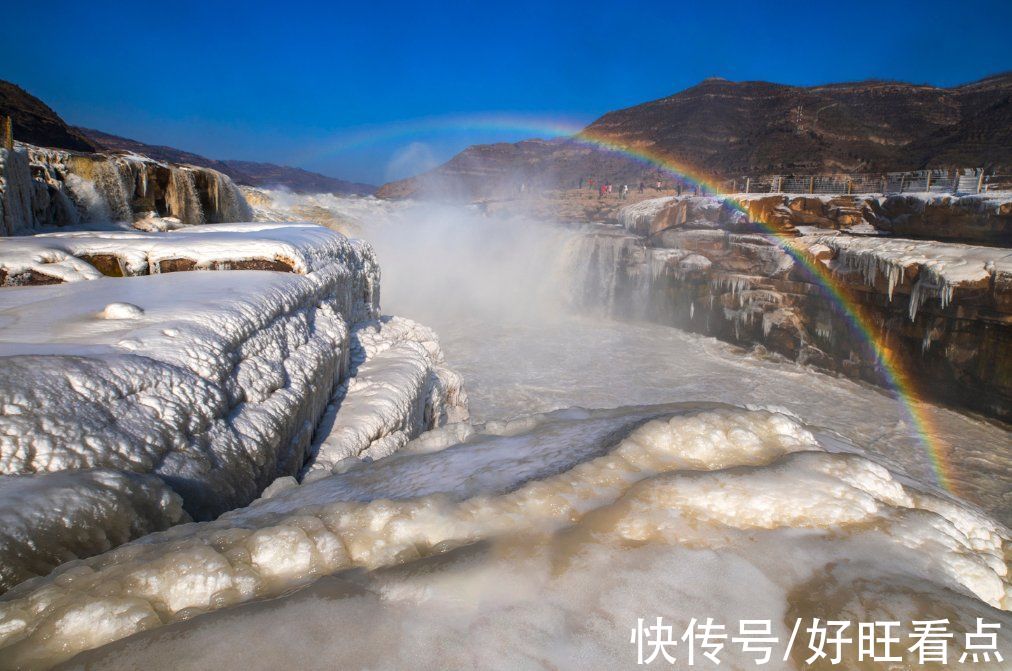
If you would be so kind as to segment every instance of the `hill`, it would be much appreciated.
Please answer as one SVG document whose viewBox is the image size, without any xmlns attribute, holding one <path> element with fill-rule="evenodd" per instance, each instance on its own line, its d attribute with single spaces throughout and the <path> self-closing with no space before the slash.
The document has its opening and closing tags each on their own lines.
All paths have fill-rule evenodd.
<svg viewBox="0 0 1012 671">
<path fill-rule="evenodd" d="M 13 132 L 16 139 L 33 145 L 89 152 L 95 151 L 97 147 L 79 131 L 67 125 L 62 118 L 42 101 L 11 82 L 0 80 L 0 116 L 11 116 L 13 124 Z"/>
<path fill-rule="evenodd" d="M 871 172 L 910 170 L 932 167 L 1012 166 L 1012 72 L 949 88 L 886 81 L 871 81 L 803 87 L 763 82 L 734 82 L 714 78 L 665 98 L 605 114 L 585 128 L 575 139 L 472 146 L 429 173 L 383 186 L 377 195 L 395 197 L 432 192 L 452 196 L 488 196 L 515 188 L 518 183 L 533 185 L 573 184 L 583 177 L 631 183 L 656 178 L 657 170 L 619 154 L 589 147 L 582 140 L 601 141 L 665 156 L 669 160 L 717 179 L 766 173 Z"/>
</svg>

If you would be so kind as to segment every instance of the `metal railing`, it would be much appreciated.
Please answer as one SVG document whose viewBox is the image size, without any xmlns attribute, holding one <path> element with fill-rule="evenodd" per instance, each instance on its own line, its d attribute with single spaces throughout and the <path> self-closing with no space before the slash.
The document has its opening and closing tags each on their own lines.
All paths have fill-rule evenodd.
<svg viewBox="0 0 1012 671">
<path fill-rule="evenodd" d="M 982 169 L 937 169 L 876 174 L 765 175 L 749 176 L 726 180 L 718 185 L 719 193 L 750 194 L 775 193 L 807 194 L 927 193 L 970 194 L 1006 191 L 1012 191 L 1012 174 L 1001 174 L 989 173 Z"/>
</svg>

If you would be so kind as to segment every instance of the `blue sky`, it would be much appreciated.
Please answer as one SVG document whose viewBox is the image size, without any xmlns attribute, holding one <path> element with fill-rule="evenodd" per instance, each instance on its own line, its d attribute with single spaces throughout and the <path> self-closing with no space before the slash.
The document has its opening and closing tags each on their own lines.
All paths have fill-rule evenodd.
<svg viewBox="0 0 1012 671">
<path fill-rule="evenodd" d="M 801 85 L 870 78 L 889 78 L 951 86 L 1012 68 L 1012 2 L 770 2 L 547 2 L 306 3 L 297 1 L 228 3 L 174 1 L 169 3 L 33 2 L 14 0 L 5 4 L 0 52 L 0 78 L 14 81 L 49 104 L 69 122 L 209 156 L 286 163 L 340 177 L 379 183 L 426 167 L 475 142 L 514 141 L 536 135 L 542 119 L 584 124 L 605 112 L 674 93 L 712 75 L 735 80 L 761 79 Z M 508 122 L 468 123 L 467 119 L 492 113 Z"/>
</svg>

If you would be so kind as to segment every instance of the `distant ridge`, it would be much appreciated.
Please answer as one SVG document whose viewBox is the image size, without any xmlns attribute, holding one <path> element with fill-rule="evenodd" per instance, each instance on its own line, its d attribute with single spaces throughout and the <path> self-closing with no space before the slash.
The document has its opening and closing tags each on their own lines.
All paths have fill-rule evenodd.
<svg viewBox="0 0 1012 671">
<path fill-rule="evenodd" d="M 106 151 L 126 151 L 148 156 L 157 160 L 211 168 L 226 174 L 239 184 L 265 188 L 282 187 L 298 193 L 371 194 L 377 189 L 373 185 L 351 182 L 288 166 L 248 161 L 210 159 L 201 155 L 166 146 L 148 144 L 96 130 L 71 126 L 41 100 L 13 83 L 0 80 L 0 116 L 11 116 L 13 123 L 13 132 L 16 140 L 39 146 L 85 152 Z"/>
<path fill-rule="evenodd" d="M 1012 73 L 1004 73 L 952 88 L 878 80 L 801 87 L 759 81 L 735 82 L 713 77 L 674 95 L 603 115 L 582 131 L 589 137 L 665 155 L 675 162 L 717 179 L 767 173 L 872 172 L 914 170 L 929 167 L 1012 167 Z M 383 185 L 376 195 L 395 198 L 430 192 L 453 197 L 484 197 L 524 183 L 532 185 L 576 184 L 582 176 L 628 184 L 657 176 L 657 171 L 618 154 L 596 150 L 569 140 L 529 141 L 512 144 L 480 145 L 469 147 L 442 166 L 413 178 Z"/>
</svg>

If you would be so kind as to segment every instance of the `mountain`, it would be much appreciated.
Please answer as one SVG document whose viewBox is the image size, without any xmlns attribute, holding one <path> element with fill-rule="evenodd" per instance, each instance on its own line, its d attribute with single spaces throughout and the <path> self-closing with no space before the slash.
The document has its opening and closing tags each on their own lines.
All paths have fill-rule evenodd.
<svg viewBox="0 0 1012 671">
<path fill-rule="evenodd" d="M 151 145 L 88 128 L 77 128 L 81 133 L 102 150 L 131 152 L 151 157 L 157 160 L 208 167 L 226 174 L 239 184 L 267 188 L 280 186 L 299 193 L 370 194 L 377 189 L 373 185 L 350 182 L 293 167 L 259 162 L 232 160 L 217 160 L 163 145 Z"/>
<path fill-rule="evenodd" d="M 58 148 L 89 152 L 96 151 L 96 146 L 79 131 L 67 125 L 59 115 L 39 99 L 12 83 L 0 79 L 0 117 L 7 116 L 12 118 L 14 139 L 38 146 Z"/>
<path fill-rule="evenodd" d="M 803 87 L 763 82 L 735 82 L 714 78 L 665 98 L 605 114 L 572 139 L 472 146 L 429 173 L 383 186 L 377 194 L 388 198 L 431 192 L 452 197 L 497 195 L 524 183 L 534 186 L 575 183 L 584 176 L 620 183 L 656 179 L 658 170 L 618 153 L 592 148 L 597 141 L 663 156 L 666 160 L 713 178 L 728 178 L 742 175 L 835 172 L 883 172 L 938 167 L 1012 166 L 1012 73 L 1006 73 L 961 86 L 946 88 L 889 81 L 870 81 Z"/>
</svg>

